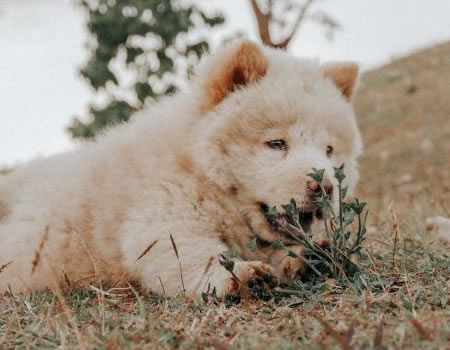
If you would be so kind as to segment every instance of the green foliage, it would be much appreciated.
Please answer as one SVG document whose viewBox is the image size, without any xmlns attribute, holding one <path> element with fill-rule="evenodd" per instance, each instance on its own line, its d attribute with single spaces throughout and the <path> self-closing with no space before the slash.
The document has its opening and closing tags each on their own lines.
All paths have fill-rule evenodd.
<svg viewBox="0 0 450 350">
<path fill-rule="evenodd" d="M 257 238 L 255 237 L 247 243 L 247 248 L 252 252 L 256 252 L 257 248 Z"/>
<path fill-rule="evenodd" d="M 281 206 L 282 211 L 278 212 L 276 207 L 268 207 L 264 209 L 265 216 L 274 228 L 290 237 L 304 247 L 304 255 L 300 256 L 287 245 L 279 240 L 273 241 L 270 247 L 286 251 L 287 256 L 302 259 L 306 268 L 292 281 L 286 283 L 278 281 L 272 290 L 268 290 L 261 281 L 249 282 L 248 289 L 251 296 L 261 300 L 269 300 L 273 298 L 277 303 L 297 303 L 299 299 L 310 298 L 313 294 L 324 290 L 327 279 L 332 278 L 344 290 L 352 290 L 358 292 L 368 289 L 375 293 L 382 292 L 385 285 L 388 281 L 383 277 L 375 275 L 370 271 L 371 267 L 364 258 L 362 243 L 366 240 L 366 222 L 368 213 L 365 202 L 361 202 L 357 199 L 350 201 L 344 201 L 348 187 L 343 187 L 342 183 L 345 178 L 344 165 L 334 169 L 334 175 L 338 182 L 339 204 L 337 214 L 331 204 L 331 198 L 326 192 L 322 183 L 324 176 L 325 170 L 314 169 L 309 176 L 319 183 L 323 193 L 316 199 L 316 210 L 322 215 L 327 241 L 320 243 L 315 242 L 310 234 L 304 231 L 301 224 L 302 218 L 306 215 L 293 199 L 287 204 Z M 232 247 L 225 253 L 220 255 L 220 264 L 233 275 L 234 261 L 240 259 L 236 251 Z M 226 307 L 241 302 L 239 294 L 226 297 L 225 302 Z M 252 238 L 246 245 L 250 252 L 257 252 L 257 238 Z M 359 262 L 354 258 L 356 254 L 360 257 Z"/>
<path fill-rule="evenodd" d="M 207 28 L 222 24 L 225 20 L 221 14 L 208 15 L 195 5 L 175 0 L 79 0 L 79 5 L 86 10 L 88 17 L 87 27 L 92 38 L 88 45 L 90 56 L 87 62 L 80 72 L 103 102 L 101 107 L 90 106 L 88 122 L 84 122 L 76 117 L 67 129 L 73 138 L 92 138 L 105 127 L 128 121 L 132 113 L 142 108 L 147 100 L 175 92 L 181 77 L 186 76 L 204 52 L 208 50 L 208 42 L 195 32 L 202 28 Z"/>
<path fill-rule="evenodd" d="M 303 275 L 303 280 L 310 279 L 309 272 L 315 275 L 314 279 L 322 282 L 324 278 L 331 277 L 358 290 L 368 288 L 368 281 L 373 281 L 372 276 L 366 274 L 365 270 L 352 259 L 353 255 L 360 253 L 365 239 L 366 229 L 365 225 L 367 216 L 366 203 L 356 199 L 351 202 L 344 202 L 347 189 L 342 187 L 342 182 L 345 177 L 343 165 L 335 169 L 335 177 L 338 181 L 339 204 L 338 213 L 334 212 L 331 202 L 322 185 L 324 170 L 313 169 L 313 173 L 308 175 L 320 183 L 322 190 L 322 195 L 315 201 L 323 216 L 324 226 L 328 241 L 326 245 L 320 245 L 312 240 L 311 236 L 304 232 L 300 223 L 303 214 L 293 198 L 288 205 L 282 205 L 283 212 L 274 214 L 275 208 L 267 210 L 267 219 L 279 229 L 300 243 L 305 246 L 305 263 L 308 271 Z M 280 241 L 276 241 L 271 245 L 275 248 L 288 250 L 288 255 L 293 256 L 291 251 Z"/>
<path fill-rule="evenodd" d="M 315 168 L 313 168 L 313 172 L 308 174 L 309 178 L 310 177 L 319 183 L 321 183 L 322 182 L 324 173 L 325 173 L 325 169 L 321 169 L 319 170 Z"/>
<path fill-rule="evenodd" d="M 271 245 L 273 248 L 278 249 L 284 249 L 286 248 L 283 242 L 279 240 L 275 240 L 277 241 L 274 241 Z"/>
</svg>

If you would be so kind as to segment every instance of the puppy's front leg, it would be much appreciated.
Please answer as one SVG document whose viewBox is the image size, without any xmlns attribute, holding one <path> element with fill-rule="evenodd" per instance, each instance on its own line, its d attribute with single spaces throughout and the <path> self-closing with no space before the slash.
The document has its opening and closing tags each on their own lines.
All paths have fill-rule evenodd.
<svg viewBox="0 0 450 350">
<path fill-rule="evenodd" d="M 139 231 L 135 229 L 122 237 L 121 244 L 122 255 L 124 259 L 125 268 L 128 272 L 128 279 L 136 280 L 145 288 L 152 292 L 162 295 L 173 296 L 185 289 L 186 294 L 200 293 L 207 281 L 208 276 L 217 269 L 222 270 L 217 258 L 219 254 L 228 249 L 220 240 L 213 237 L 201 236 L 187 232 L 177 232 L 167 229 L 148 227 Z"/>
<path fill-rule="evenodd" d="M 122 253 L 129 279 L 139 281 L 142 286 L 152 292 L 162 295 L 173 296 L 185 289 L 184 291 L 187 295 L 198 296 L 209 287 L 210 292 L 215 289 L 218 296 L 222 297 L 228 294 L 236 294 L 239 290 L 240 286 L 249 282 L 260 280 L 270 284 L 277 280 L 275 269 L 260 261 L 238 261 L 234 263 L 231 272 L 226 269 L 221 260 L 222 254 L 228 250 L 227 246 L 213 236 L 202 236 L 190 233 L 172 233 L 173 243 L 169 233 L 156 235 L 151 235 L 147 232 L 139 234 L 135 226 L 132 234 L 126 234 L 122 240 Z"/>
</svg>

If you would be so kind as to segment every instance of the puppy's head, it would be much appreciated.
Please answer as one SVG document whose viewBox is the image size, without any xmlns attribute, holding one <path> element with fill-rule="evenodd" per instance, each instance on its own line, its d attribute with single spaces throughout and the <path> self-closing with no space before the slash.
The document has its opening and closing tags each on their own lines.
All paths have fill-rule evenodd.
<svg viewBox="0 0 450 350">
<path fill-rule="evenodd" d="M 361 140 L 350 102 L 358 75 L 358 67 L 353 63 L 330 64 L 322 67 L 313 62 L 297 59 L 283 52 L 260 47 L 250 41 L 241 41 L 208 58 L 193 85 L 199 100 L 200 117 L 195 137 L 194 157 L 210 181 L 217 183 L 228 195 L 234 197 L 248 223 L 260 237 L 269 241 L 280 238 L 267 223 L 263 213 L 265 208 L 287 204 L 293 197 L 304 212 L 302 224 L 305 230 L 309 229 L 316 210 L 313 200 L 318 193 L 317 186 L 307 174 L 314 168 L 326 170 L 324 184 L 331 197 L 336 201 L 336 181 L 333 176 L 333 167 L 345 163 L 346 181 L 350 191 L 355 187 L 358 176 L 356 160 L 361 151 Z"/>
</svg>

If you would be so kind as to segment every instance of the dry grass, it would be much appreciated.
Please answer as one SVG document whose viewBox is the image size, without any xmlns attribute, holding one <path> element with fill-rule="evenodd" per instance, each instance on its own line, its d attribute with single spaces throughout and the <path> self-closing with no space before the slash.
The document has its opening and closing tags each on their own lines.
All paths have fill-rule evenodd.
<svg viewBox="0 0 450 350">
<path fill-rule="evenodd" d="M 390 247 L 387 251 L 372 248 L 373 271 L 383 283 L 383 290 L 379 292 L 345 290 L 330 280 L 314 293 L 292 296 L 279 304 L 258 301 L 229 307 L 214 301 L 188 300 L 183 297 L 168 299 L 148 297 L 132 288 L 102 292 L 95 289 L 74 290 L 65 295 L 66 306 L 53 292 L 43 292 L 28 296 L 2 296 L 0 311 L 0 342 L 9 347 L 15 346 L 47 348 L 62 347 L 80 347 L 79 341 L 75 336 L 77 328 L 81 333 L 81 343 L 84 348 L 104 347 L 108 348 L 123 347 L 144 348 L 151 344 L 156 347 L 202 348 L 208 346 L 216 348 L 296 348 L 304 346 L 311 348 L 371 348 L 378 343 L 393 348 L 444 348 L 450 339 L 450 314 L 448 308 L 448 283 L 450 272 L 450 260 L 445 251 L 429 242 L 404 241 L 405 246 L 398 251 L 396 268 L 392 268 L 391 260 L 382 258 L 393 249 L 389 237 L 382 237 Z M 69 323 L 66 311 L 68 306 L 72 319 Z"/>
<path fill-rule="evenodd" d="M 93 288 L 67 291 L 62 301 L 58 291 L 46 291 L 28 296 L 10 295 L 0 296 L 0 348 L 146 348 L 291 349 L 303 348 L 314 349 L 450 349 L 450 260 L 449 247 L 425 231 L 424 218 L 430 215 L 449 216 L 450 180 L 449 170 L 450 148 L 450 42 L 399 61 L 365 75 L 356 103 L 365 142 L 366 153 L 362 161 L 362 175 L 359 196 L 367 202 L 370 210 L 369 224 L 373 229 L 366 242 L 367 253 L 365 263 L 380 287 L 357 290 L 345 288 L 331 278 L 315 285 L 312 289 L 310 284 L 299 285 L 295 293 L 277 301 L 255 301 L 229 307 L 211 298 L 207 300 L 188 300 L 185 296 L 169 299 L 146 296 L 133 287 L 103 291 Z"/>
</svg>

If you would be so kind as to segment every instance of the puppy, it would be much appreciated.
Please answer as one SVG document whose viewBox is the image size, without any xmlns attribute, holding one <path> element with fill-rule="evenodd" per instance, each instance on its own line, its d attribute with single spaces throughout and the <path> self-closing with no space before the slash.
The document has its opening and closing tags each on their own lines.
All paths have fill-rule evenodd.
<svg viewBox="0 0 450 350">
<path fill-rule="evenodd" d="M 332 198 L 336 198 L 336 185 L 332 167 L 345 163 L 349 192 L 354 188 L 358 178 L 357 158 L 361 150 L 360 136 L 350 102 L 358 75 L 358 67 L 351 63 L 323 65 L 295 58 L 282 51 L 265 48 L 245 40 L 228 46 L 205 60 L 186 91 L 162 100 L 135 117 L 127 124 L 110 130 L 96 140 L 75 151 L 31 162 L 0 179 L 0 291 L 28 292 L 51 286 L 62 281 L 74 286 L 95 281 L 115 285 L 135 280 L 146 290 L 171 296 L 181 290 L 180 267 L 184 286 L 188 293 L 198 294 L 208 285 L 215 288 L 219 296 L 237 292 L 240 284 L 270 276 L 291 279 L 301 266 L 301 258 L 289 257 L 286 251 L 273 249 L 271 243 L 279 239 L 300 255 L 303 248 L 269 224 L 264 215 L 265 208 L 287 204 L 293 197 L 302 209 L 302 227 L 308 232 L 315 217 L 314 197 L 318 195 L 318 185 L 307 176 L 313 168 L 325 169 L 324 187 Z M 234 262 L 232 274 L 220 265 L 220 254 L 232 247 L 242 259 Z M 249 249 L 249 243 L 257 237 L 258 249 Z"/>
</svg>

